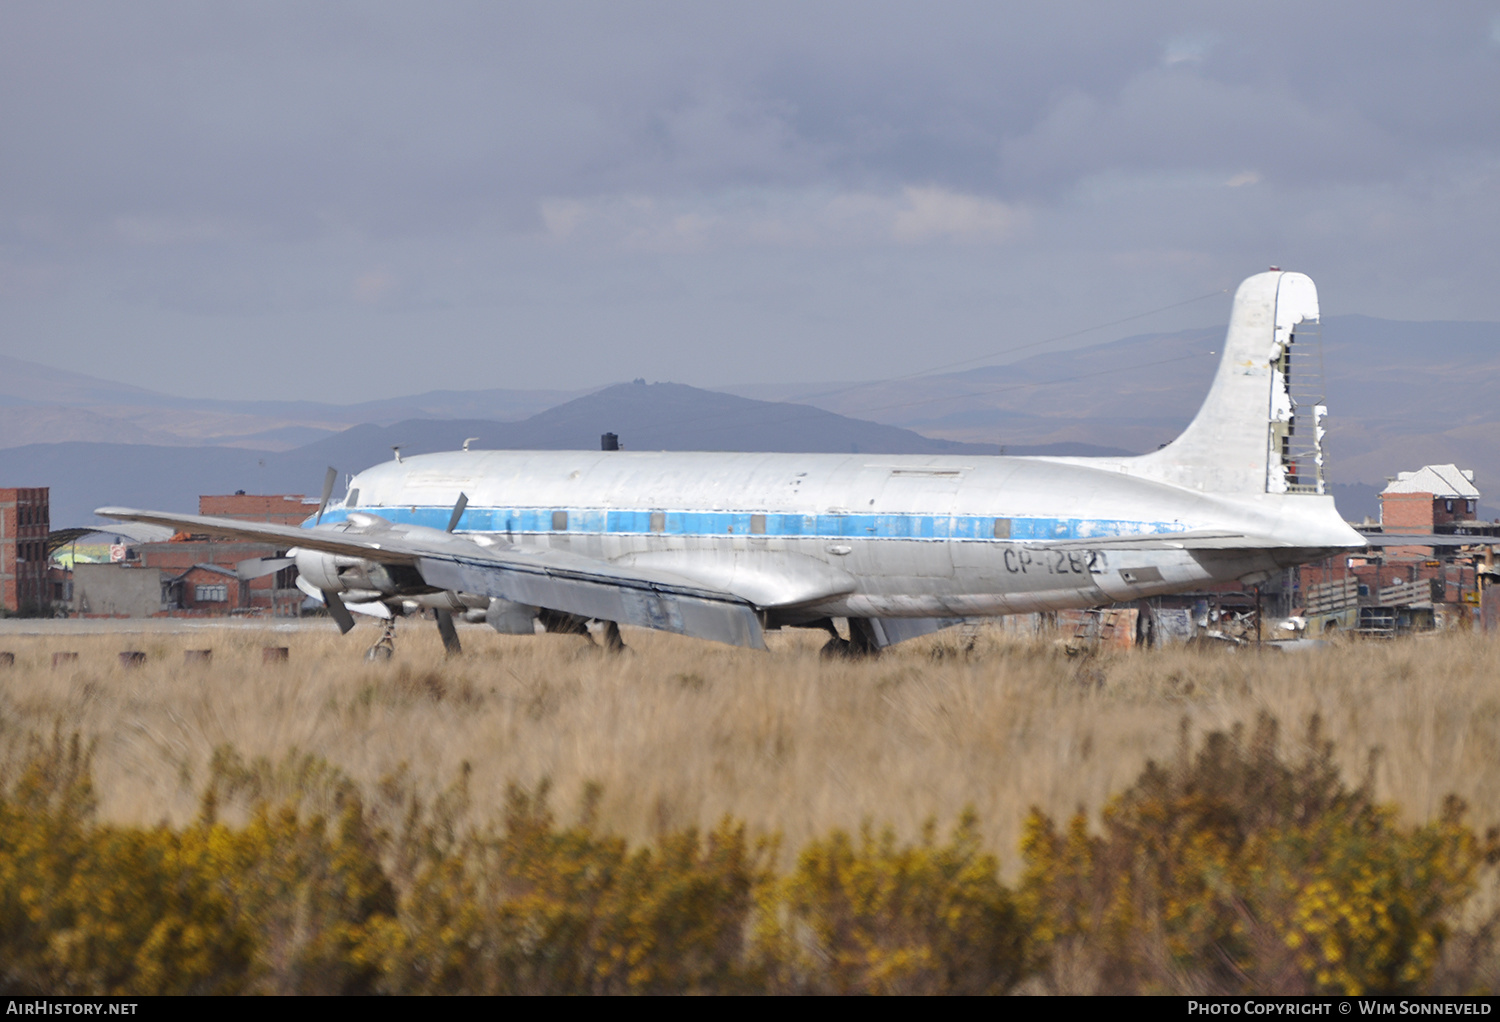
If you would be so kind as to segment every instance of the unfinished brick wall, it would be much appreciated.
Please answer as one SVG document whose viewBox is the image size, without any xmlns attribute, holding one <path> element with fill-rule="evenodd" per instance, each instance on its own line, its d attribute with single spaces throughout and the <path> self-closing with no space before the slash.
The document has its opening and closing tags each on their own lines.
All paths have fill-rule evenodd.
<svg viewBox="0 0 1500 1022">
<path fill-rule="evenodd" d="M 1435 499 L 1432 493 L 1386 493 L 1381 495 L 1381 522 L 1385 533 L 1428 533 L 1433 532 Z"/>
<path fill-rule="evenodd" d="M 299 526 L 316 512 L 316 502 L 310 505 L 303 503 L 305 497 L 300 494 L 279 494 L 267 495 L 234 494 L 230 495 L 200 495 L 199 511 L 200 515 L 232 518 L 295 526 Z"/>
</svg>

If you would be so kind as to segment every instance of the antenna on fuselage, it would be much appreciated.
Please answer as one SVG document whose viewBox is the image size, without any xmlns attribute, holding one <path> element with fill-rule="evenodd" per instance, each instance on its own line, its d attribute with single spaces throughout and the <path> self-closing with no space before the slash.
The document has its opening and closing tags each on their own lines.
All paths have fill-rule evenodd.
<svg viewBox="0 0 1500 1022">
<path fill-rule="evenodd" d="M 392 448 L 395 460 L 398 464 L 402 461 L 400 452 L 401 450 L 401 445 L 393 445 Z"/>
<path fill-rule="evenodd" d="M 470 437 L 465 439 L 462 446 L 462 450 L 466 452 L 470 451 L 470 444 L 480 438 L 476 436 L 477 437 Z"/>
</svg>

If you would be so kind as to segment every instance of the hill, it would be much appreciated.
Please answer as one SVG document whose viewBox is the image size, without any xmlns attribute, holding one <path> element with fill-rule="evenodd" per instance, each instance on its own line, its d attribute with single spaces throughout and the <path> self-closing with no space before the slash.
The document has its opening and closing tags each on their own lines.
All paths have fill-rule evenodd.
<svg viewBox="0 0 1500 1022">
<path fill-rule="evenodd" d="M 390 458 L 394 444 L 408 455 L 459 448 L 467 437 L 479 437 L 478 447 L 494 449 L 596 449 L 602 432 L 619 433 L 627 447 L 638 449 L 817 452 L 995 454 L 996 446 L 928 438 L 898 427 L 865 422 L 807 406 L 757 401 L 675 384 L 624 384 L 579 398 L 516 423 L 468 419 L 411 419 L 392 425 L 364 424 L 287 452 L 260 452 L 235 448 L 83 443 L 36 444 L 0 450 L 0 477 L 18 485 L 50 485 L 53 527 L 94 523 L 92 508 L 107 504 L 194 511 L 200 494 L 236 491 L 317 493 L 327 464 L 349 473 Z"/>
<path fill-rule="evenodd" d="M 744 388 L 763 397 L 779 396 L 949 439 L 1019 445 L 1065 442 L 1110 444 L 1146 451 L 1174 438 L 1197 412 L 1216 369 L 1222 326 L 1162 334 L 1139 335 L 1106 344 L 1037 356 L 1000 366 L 888 382 Z M 1500 388 L 1500 323 L 1403 322 L 1348 315 L 1327 317 L 1322 327 L 1329 434 L 1328 479 L 1374 493 L 1396 471 L 1450 461 L 1476 470 L 1481 491 L 1496 493 L 1485 504 L 1489 516 L 1500 515 L 1500 410 L 1490 396 Z M 1372 497 L 1358 497 L 1358 506 L 1373 514 Z"/>
</svg>

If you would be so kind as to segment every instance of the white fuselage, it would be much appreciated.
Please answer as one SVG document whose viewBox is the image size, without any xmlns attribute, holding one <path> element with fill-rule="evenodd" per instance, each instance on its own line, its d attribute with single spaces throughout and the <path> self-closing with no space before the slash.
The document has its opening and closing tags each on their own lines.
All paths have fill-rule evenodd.
<svg viewBox="0 0 1500 1022">
<path fill-rule="evenodd" d="M 1001 614 L 1088 606 L 1178 591 L 1262 573 L 1363 543 L 1335 512 L 1331 498 L 1312 494 L 1213 494 L 1130 475 L 1128 459 L 668 452 L 464 451 L 416 456 L 371 467 L 353 478 L 345 502 L 324 514 L 325 524 L 359 510 L 399 523 L 444 528 L 460 492 L 469 500 L 456 531 L 678 574 L 743 596 L 787 622 L 824 616 L 931 617 Z M 1278 548 L 1234 550 L 1089 549 L 1087 539 L 1202 530 L 1239 531 L 1284 542 Z M 1050 550 L 1037 542 L 1072 541 Z"/>
</svg>

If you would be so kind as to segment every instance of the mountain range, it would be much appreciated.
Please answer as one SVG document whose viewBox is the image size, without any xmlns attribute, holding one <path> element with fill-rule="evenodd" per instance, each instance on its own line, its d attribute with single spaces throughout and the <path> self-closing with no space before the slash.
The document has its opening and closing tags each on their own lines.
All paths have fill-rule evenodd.
<svg viewBox="0 0 1500 1022">
<path fill-rule="evenodd" d="M 605 388 L 513 423 L 486 419 L 414 418 L 387 425 L 363 423 L 290 450 L 274 451 L 235 447 L 73 441 L 0 448 L 0 479 L 50 487 L 53 526 L 92 524 L 92 508 L 107 504 L 193 511 L 199 494 L 237 491 L 316 494 L 328 464 L 350 473 L 391 457 L 398 446 L 403 456 L 457 448 L 472 437 L 478 449 L 598 449 L 603 432 L 616 432 L 627 448 L 745 451 L 972 454 L 998 454 L 998 446 L 931 438 L 897 427 L 853 419 L 810 406 L 760 401 L 676 384 L 646 384 L 642 382 Z M 1066 443 L 1040 446 L 1025 453 L 1080 454 L 1128 453 L 1120 449 Z"/>
<path fill-rule="evenodd" d="M 0 483 L 52 486 L 54 524 L 85 524 L 93 507 L 108 503 L 192 510 L 200 492 L 316 492 L 327 464 L 350 472 L 391 456 L 393 445 L 408 453 L 455 448 L 471 436 L 481 448 L 594 449 L 602 432 L 617 432 L 626 448 L 907 453 L 1120 454 L 1151 450 L 1178 434 L 1201 402 L 1213 374 L 1223 327 L 1139 336 L 975 369 L 873 382 L 735 386 L 712 390 L 640 380 L 597 390 L 450 390 L 346 405 L 303 401 L 232 401 L 167 395 L 15 358 L 0 357 Z M 1500 383 L 1500 323 L 1416 323 L 1339 315 L 1325 318 L 1322 337 L 1329 415 L 1329 477 L 1342 512 L 1353 519 L 1374 513 L 1377 490 L 1399 470 L 1448 461 L 1477 471 L 1479 487 L 1500 478 L 1500 412 L 1487 399 Z"/>
</svg>

